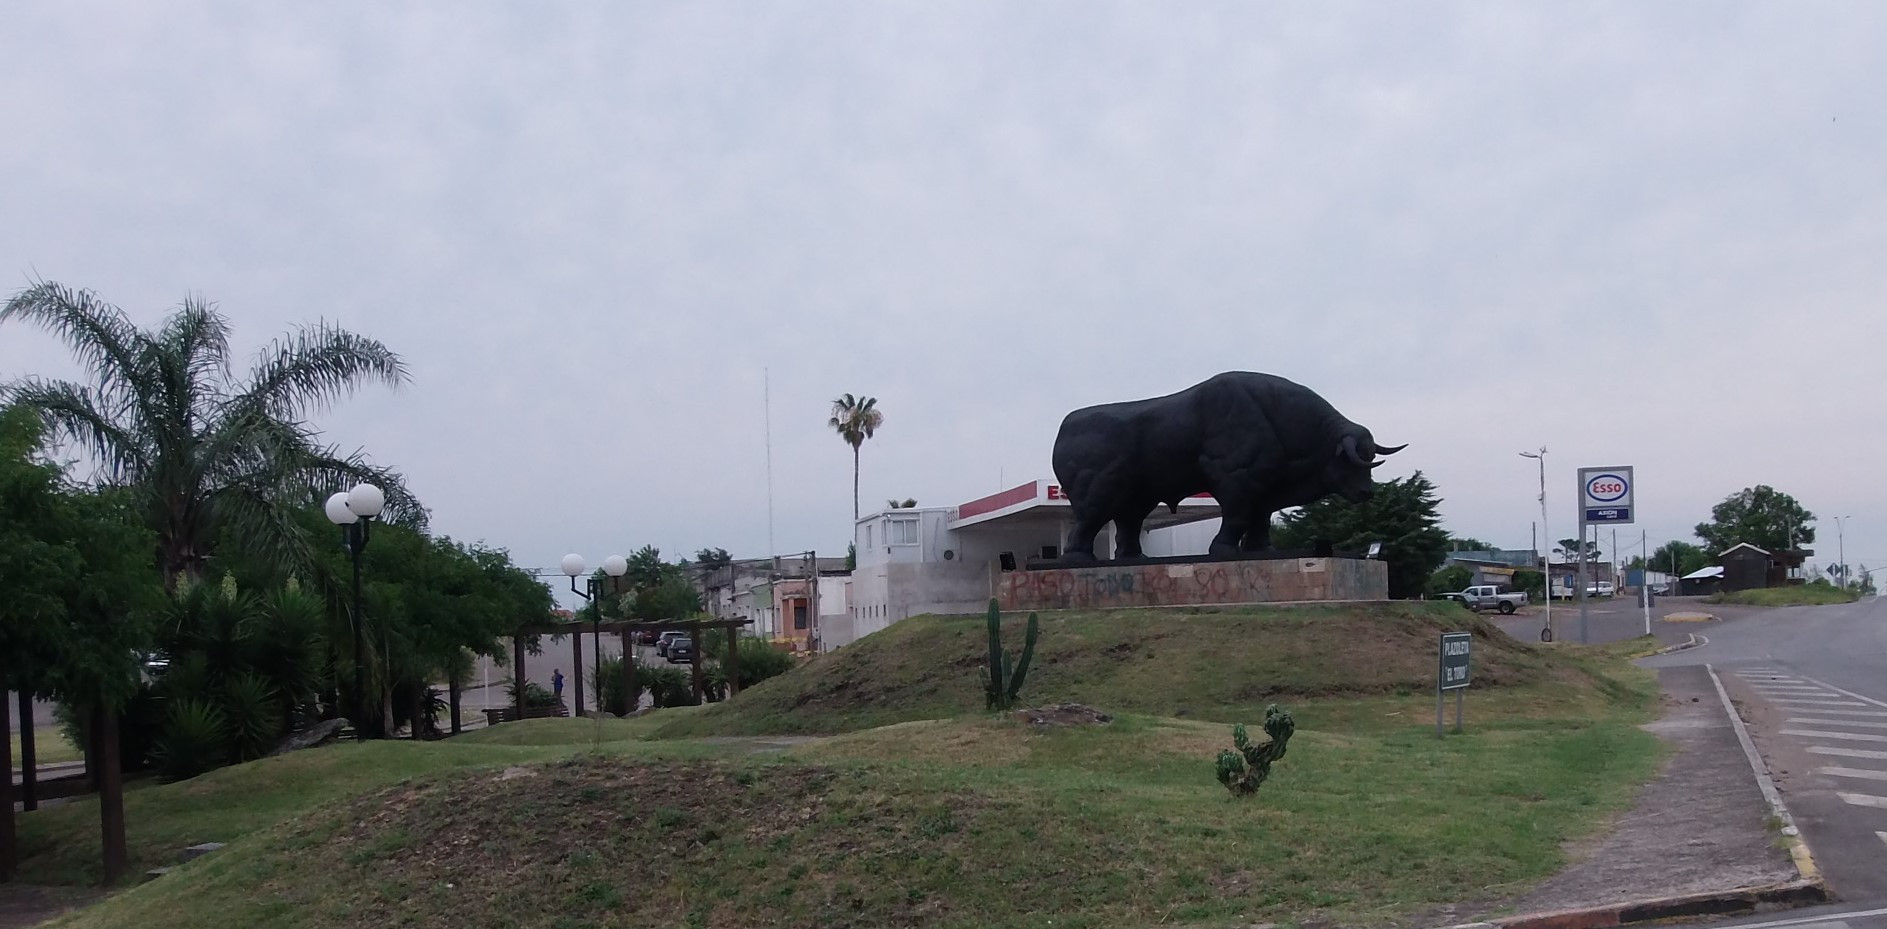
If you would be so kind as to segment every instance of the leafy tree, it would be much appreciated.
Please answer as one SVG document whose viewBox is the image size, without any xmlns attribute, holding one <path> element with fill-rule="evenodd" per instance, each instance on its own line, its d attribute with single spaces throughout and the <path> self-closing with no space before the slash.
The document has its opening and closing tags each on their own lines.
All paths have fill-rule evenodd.
<svg viewBox="0 0 1887 929">
<path fill-rule="evenodd" d="M 705 572 L 723 569 L 731 563 L 732 557 L 725 548 L 704 548 L 697 551 L 696 556 L 696 566 Z"/>
<path fill-rule="evenodd" d="M 1427 585 L 1425 593 L 1431 597 L 1446 593 L 1461 591 L 1471 584 L 1473 577 L 1473 571 L 1461 565 L 1452 565 L 1433 572 Z"/>
<path fill-rule="evenodd" d="M 424 523 L 424 512 L 405 490 L 400 476 L 322 443 L 305 419 L 370 380 L 397 386 L 408 379 L 404 362 L 380 343 L 326 324 L 305 327 L 274 342 L 259 354 L 245 381 L 232 378 L 227 320 L 208 303 L 189 298 L 154 331 L 138 328 L 123 311 L 85 292 L 42 281 L 15 294 L 0 310 L 0 322 L 19 320 L 38 325 L 62 339 L 88 371 L 88 384 L 31 378 L 8 387 L 13 399 L 38 409 L 53 440 L 72 443 L 96 458 L 109 484 L 130 489 L 135 510 L 156 539 L 157 566 L 168 587 L 181 578 L 198 581 L 220 535 L 287 565 L 305 565 L 309 550 L 289 511 L 308 502 L 310 488 L 337 488 L 365 479 L 386 490 L 388 520 Z"/>
<path fill-rule="evenodd" d="M 901 501 L 897 499 L 888 499 L 886 503 L 887 509 L 909 509 L 917 507 L 917 501 L 913 498 L 906 498 Z"/>
<path fill-rule="evenodd" d="M 1372 542 L 1382 542 L 1381 559 L 1388 564 L 1389 596 L 1403 600 L 1422 594 L 1430 577 L 1446 556 L 1448 536 L 1439 526 L 1438 504 L 1434 486 L 1419 470 L 1408 477 L 1377 483 L 1372 498 L 1360 504 L 1333 496 L 1285 514 L 1273 532 L 1274 544 L 1280 548 L 1315 548 L 1320 541 L 1345 550 L 1363 550 Z"/>
<path fill-rule="evenodd" d="M 1542 571 L 1530 570 L 1520 570 L 1515 572 L 1513 585 L 1515 589 L 1526 592 L 1533 599 L 1539 599 L 1545 597 L 1545 575 Z"/>
<path fill-rule="evenodd" d="M 832 414 L 828 423 L 852 449 L 854 454 L 854 521 L 859 517 L 859 467 L 860 449 L 864 441 L 872 437 L 883 422 L 882 413 L 876 409 L 876 399 L 871 397 L 856 398 L 848 392 L 832 403 Z"/>
<path fill-rule="evenodd" d="M 1714 557 L 1699 546 L 1680 540 L 1671 540 L 1653 551 L 1648 558 L 1649 570 L 1673 573 L 1680 578 L 1715 563 Z"/>
<path fill-rule="evenodd" d="M 1455 552 L 1488 552 L 1502 550 L 1495 546 L 1471 537 L 1458 537 L 1450 535 L 1448 545 L 1448 551 Z"/>
<path fill-rule="evenodd" d="M 1581 544 L 1579 540 L 1570 538 L 1559 540 L 1554 550 L 1565 562 L 1576 563 L 1580 560 Z M 1588 563 L 1596 563 L 1600 561 L 1602 553 L 1596 541 L 1588 540 L 1584 542 L 1584 560 Z"/>
<path fill-rule="evenodd" d="M 1814 516 L 1789 495 L 1766 485 L 1757 485 L 1731 494 L 1713 508 L 1711 522 L 1697 524 L 1695 531 L 1713 558 L 1738 544 L 1746 542 L 1769 551 L 1781 551 L 1811 544 L 1815 541 Z"/>
</svg>

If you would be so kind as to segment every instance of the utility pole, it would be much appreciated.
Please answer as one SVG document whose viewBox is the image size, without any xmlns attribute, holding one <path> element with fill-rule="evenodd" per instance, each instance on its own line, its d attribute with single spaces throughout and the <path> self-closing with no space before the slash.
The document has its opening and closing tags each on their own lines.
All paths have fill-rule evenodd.
<svg viewBox="0 0 1887 929">
<path fill-rule="evenodd" d="M 1543 554 L 1539 547 L 1539 538 L 1535 537 L 1535 553 L 1540 556 L 1544 580 L 1545 617 L 1541 637 L 1543 641 L 1552 641 L 1555 635 L 1552 620 L 1552 593 L 1553 579 L 1551 568 L 1550 551 Z M 1544 472 L 1544 462 L 1548 449 L 1544 445 L 1536 452 L 1519 452 L 1522 457 L 1537 459 L 1539 467 L 1539 501 L 1541 509 L 1540 534 L 1545 540 L 1548 546 L 1552 545 L 1546 498 L 1546 486 Z"/>
</svg>

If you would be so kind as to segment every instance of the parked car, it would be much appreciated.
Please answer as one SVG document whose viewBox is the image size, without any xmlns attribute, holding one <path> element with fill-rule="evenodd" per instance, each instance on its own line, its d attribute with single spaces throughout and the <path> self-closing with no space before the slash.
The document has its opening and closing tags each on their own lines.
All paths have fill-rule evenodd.
<svg viewBox="0 0 1887 929">
<path fill-rule="evenodd" d="M 669 641 L 665 656 L 669 663 L 673 664 L 690 663 L 694 658 L 694 644 L 692 639 L 684 635 Z"/>
<path fill-rule="evenodd" d="M 1612 581 L 1598 581 L 1587 586 L 1586 592 L 1588 597 L 1612 597 L 1615 593 L 1615 587 Z"/>
<path fill-rule="evenodd" d="M 676 631 L 672 630 L 661 632 L 655 644 L 657 655 L 663 657 L 669 657 L 669 651 L 676 639 L 685 640 L 688 634 L 684 631 Z"/>
<path fill-rule="evenodd" d="M 1461 591 L 1442 594 L 1439 598 L 1454 600 L 1477 612 L 1483 609 L 1495 609 L 1504 614 L 1511 614 L 1528 602 L 1528 594 L 1523 591 L 1502 591 L 1495 585 L 1480 585 L 1469 587 Z"/>
</svg>

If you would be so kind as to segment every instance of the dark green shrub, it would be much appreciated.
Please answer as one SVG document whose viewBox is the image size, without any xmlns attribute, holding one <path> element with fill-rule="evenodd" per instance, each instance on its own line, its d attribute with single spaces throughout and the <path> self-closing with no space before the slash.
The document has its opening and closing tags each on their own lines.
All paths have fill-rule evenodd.
<svg viewBox="0 0 1887 929">
<path fill-rule="evenodd" d="M 1452 565 L 1433 572 L 1426 586 L 1426 595 L 1432 598 L 1441 594 L 1460 591 L 1471 585 L 1474 573 L 1468 568 L 1460 565 Z"/>
<path fill-rule="evenodd" d="M 1255 745 L 1250 742 L 1244 724 L 1236 725 L 1234 732 L 1235 750 L 1222 750 L 1217 759 L 1217 778 L 1236 798 L 1254 795 L 1270 773 L 1272 763 L 1283 757 L 1295 728 L 1292 716 L 1274 704 L 1266 708 L 1264 728 L 1270 738 L 1267 742 Z"/>
<path fill-rule="evenodd" d="M 173 781 L 188 779 L 223 765 L 227 760 L 226 749 L 230 739 L 230 731 L 221 710 L 207 701 L 191 698 L 172 701 L 152 752 L 155 764 L 164 780 Z"/>
<path fill-rule="evenodd" d="M 653 706 L 662 707 L 693 705 L 692 680 L 689 672 L 677 667 L 663 667 L 638 664 L 636 668 L 636 700 L 639 706 L 641 694 L 651 693 Z M 600 690 L 601 696 L 599 702 L 605 711 L 622 717 L 629 712 L 629 701 L 623 692 L 622 665 L 619 658 L 605 658 L 589 683 L 593 698 Z"/>
<path fill-rule="evenodd" d="M 534 682 L 527 682 L 525 686 L 525 707 L 546 707 L 558 705 L 558 699 L 552 691 Z M 515 681 L 507 685 L 506 691 L 512 703 L 515 704 L 518 694 Z"/>
<path fill-rule="evenodd" d="M 274 688 L 266 678 L 254 673 L 246 672 L 232 676 L 224 687 L 222 708 L 229 738 L 229 755 L 240 762 L 265 756 L 280 739 L 284 729 L 282 711 Z"/>
<path fill-rule="evenodd" d="M 738 637 L 738 665 L 740 686 L 743 690 L 793 669 L 797 663 L 792 655 L 775 647 L 765 639 L 744 635 Z M 704 655 L 722 663 L 726 650 L 726 634 L 704 635 Z"/>
</svg>

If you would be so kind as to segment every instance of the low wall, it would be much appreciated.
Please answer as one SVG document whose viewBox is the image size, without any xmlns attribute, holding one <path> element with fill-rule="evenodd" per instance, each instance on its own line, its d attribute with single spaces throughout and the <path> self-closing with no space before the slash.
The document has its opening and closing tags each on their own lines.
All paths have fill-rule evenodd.
<svg viewBox="0 0 1887 929">
<path fill-rule="evenodd" d="M 1004 610 L 1098 609 L 1133 607 L 1311 601 L 1387 600 L 1387 565 L 1381 561 L 1342 558 L 1293 559 L 1080 567 L 1006 572 L 998 583 L 997 598 Z"/>
</svg>

